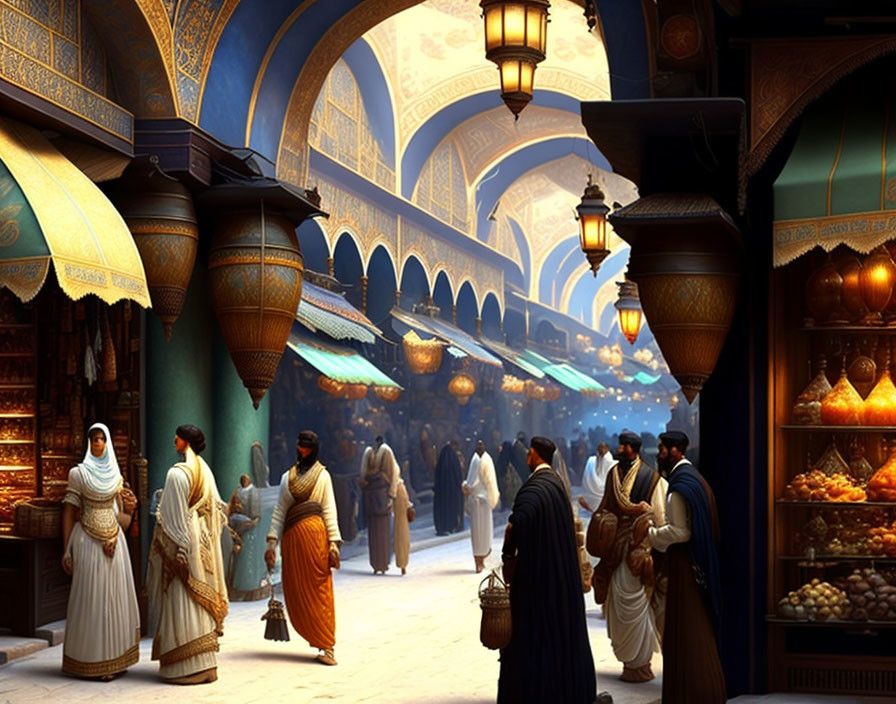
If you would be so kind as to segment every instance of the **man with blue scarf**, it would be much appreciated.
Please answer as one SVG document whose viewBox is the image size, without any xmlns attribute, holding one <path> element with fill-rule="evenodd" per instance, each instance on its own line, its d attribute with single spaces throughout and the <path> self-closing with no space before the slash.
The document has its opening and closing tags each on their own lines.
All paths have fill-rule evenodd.
<svg viewBox="0 0 896 704">
<path fill-rule="evenodd" d="M 688 436 L 676 430 L 661 434 L 657 461 L 659 472 L 668 478 L 666 525 L 649 528 L 649 538 L 652 548 L 668 554 L 668 584 L 665 629 L 663 640 L 663 704 L 723 704 L 727 701 L 725 683 L 717 648 L 721 611 L 721 593 L 717 545 L 719 534 L 717 513 L 713 492 L 703 477 L 684 455 L 688 445 Z"/>
</svg>

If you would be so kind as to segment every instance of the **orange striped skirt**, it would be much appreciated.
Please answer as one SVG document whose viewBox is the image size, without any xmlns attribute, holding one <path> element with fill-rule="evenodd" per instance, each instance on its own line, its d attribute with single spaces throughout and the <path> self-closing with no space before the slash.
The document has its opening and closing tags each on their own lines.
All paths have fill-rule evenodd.
<svg viewBox="0 0 896 704">
<path fill-rule="evenodd" d="M 285 600 L 290 621 L 296 631 L 314 647 L 321 649 L 333 648 L 335 644 L 335 616 L 332 577 L 328 562 L 329 543 L 325 525 L 321 516 L 310 515 L 290 527 L 283 536 L 281 548 L 282 560 L 282 576 Z"/>
</svg>

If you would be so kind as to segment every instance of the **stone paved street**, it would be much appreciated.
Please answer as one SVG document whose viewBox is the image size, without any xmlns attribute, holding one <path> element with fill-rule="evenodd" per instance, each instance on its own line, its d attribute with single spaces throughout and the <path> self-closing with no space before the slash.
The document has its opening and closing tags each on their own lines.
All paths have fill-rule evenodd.
<svg viewBox="0 0 896 704">
<path fill-rule="evenodd" d="M 52 647 L 0 667 L 0 702 L 160 702 L 181 699 L 202 702 L 245 702 L 302 704 L 306 702 L 386 702 L 395 703 L 428 702 L 450 704 L 494 702 L 498 672 L 498 652 L 486 650 L 478 641 L 480 611 L 476 592 L 482 575 L 476 575 L 468 537 L 413 553 L 408 574 L 402 578 L 394 568 L 385 576 L 373 576 L 365 554 L 345 561 L 335 580 L 337 616 L 337 667 L 325 667 L 313 661 L 315 653 L 292 632 L 288 644 L 263 640 L 265 602 L 232 603 L 219 656 L 219 681 L 187 689 L 161 684 L 157 678 L 158 664 L 150 661 L 150 639 L 143 640 L 140 662 L 119 679 L 109 683 L 76 680 L 61 675 L 62 646 Z M 600 689 L 608 689 L 618 704 L 646 704 L 660 701 L 661 679 L 645 685 L 627 685 L 616 680 L 620 668 L 611 653 L 603 619 L 588 595 L 588 621 Z M 490 561 L 497 565 L 502 531 L 496 531 L 496 543 Z M 661 673 L 661 657 L 655 656 L 654 671 Z"/>
</svg>

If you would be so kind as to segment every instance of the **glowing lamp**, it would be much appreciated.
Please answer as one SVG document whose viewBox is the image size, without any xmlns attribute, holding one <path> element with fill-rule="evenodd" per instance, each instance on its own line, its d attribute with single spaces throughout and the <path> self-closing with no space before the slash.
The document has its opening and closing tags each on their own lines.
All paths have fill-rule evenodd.
<svg viewBox="0 0 896 704">
<path fill-rule="evenodd" d="M 878 325 L 883 324 L 881 313 L 886 307 L 890 300 L 896 280 L 896 267 L 887 250 L 884 246 L 880 246 L 865 260 L 859 274 L 859 286 L 864 303 L 868 309 L 868 313 L 864 320 L 865 324 Z"/>
<path fill-rule="evenodd" d="M 576 206 L 577 218 L 580 228 L 580 247 L 585 254 L 595 277 L 600 264 L 610 253 L 608 246 L 606 215 L 611 211 L 604 201 L 604 194 L 598 185 L 592 182 L 592 177 L 589 173 L 588 182 L 580 204 Z"/>
<path fill-rule="evenodd" d="M 642 310 L 636 283 L 627 280 L 616 284 L 620 287 L 618 299 L 614 304 L 618 312 L 620 328 L 625 338 L 633 345 L 637 338 L 640 331 L 642 319 Z"/>
<path fill-rule="evenodd" d="M 486 58 L 497 65 L 501 81 L 501 97 L 517 119 L 520 112 L 532 99 L 535 68 L 545 57 L 548 10 L 550 4 L 548 0 L 518 0 L 514 2 L 505 2 L 501 0 L 481 0 L 485 29 Z"/>
</svg>

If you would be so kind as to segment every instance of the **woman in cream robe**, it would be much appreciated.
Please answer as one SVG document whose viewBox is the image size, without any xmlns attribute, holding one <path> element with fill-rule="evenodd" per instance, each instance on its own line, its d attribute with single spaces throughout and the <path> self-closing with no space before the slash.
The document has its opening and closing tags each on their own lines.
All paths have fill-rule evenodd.
<svg viewBox="0 0 896 704">
<path fill-rule="evenodd" d="M 186 458 L 169 469 L 157 514 L 157 524 L 150 552 L 147 582 L 150 600 L 150 624 L 154 632 L 152 659 L 160 661 L 160 676 L 169 683 L 195 684 L 217 680 L 216 653 L 228 605 L 220 538 L 225 519 L 223 507 L 211 469 L 198 454 L 205 448 L 203 432 L 194 426 L 188 425 L 177 428 L 174 447 Z"/>
<path fill-rule="evenodd" d="M 493 511 L 500 498 L 494 466 L 491 456 L 486 452 L 482 441 L 480 440 L 471 459 L 467 477 L 462 486 L 462 490 L 466 497 L 466 510 L 470 517 L 471 536 L 476 572 L 481 572 L 484 567 L 485 558 L 490 554 L 493 537 Z"/>
<path fill-rule="evenodd" d="M 140 620 L 128 548 L 123 531 L 129 524 L 137 501 L 132 493 L 123 487 L 123 481 L 106 426 L 97 422 L 88 431 L 88 448 L 83 462 L 70 470 L 63 509 L 64 570 L 73 577 L 68 604 L 62 668 L 65 673 L 83 677 L 97 677 L 108 681 L 137 662 L 139 657 Z"/>
</svg>

